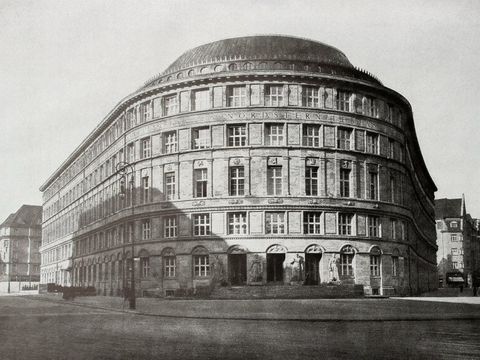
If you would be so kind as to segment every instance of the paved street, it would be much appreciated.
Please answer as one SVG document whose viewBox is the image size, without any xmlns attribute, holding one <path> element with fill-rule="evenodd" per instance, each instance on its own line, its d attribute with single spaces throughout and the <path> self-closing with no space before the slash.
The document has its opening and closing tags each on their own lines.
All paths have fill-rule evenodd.
<svg viewBox="0 0 480 360">
<path fill-rule="evenodd" d="M 120 311 L 111 305 L 111 310 L 105 310 L 111 298 L 99 297 L 87 298 L 87 303 L 70 304 L 58 298 L 24 297 L 1 297 L 0 302 L 0 319 L 1 359 L 221 359 L 256 358 L 260 359 L 351 358 L 478 358 L 480 354 L 480 305 L 387 299 L 327 300 L 274 300 L 233 302 L 229 301 L 156 301 L 157 315 L 146 315 Z M 251 313 L 250 319 L 196 318 L 193 310 L 188 315 L 192 318 L 183 318 L 174 309 L 193 309 L 203 315 L 210 303 L 210 308 L 227 310 L 242 305 L 241 311 L 229 311 L 234 314 Z M 261 308 L 273 318 L 280 313 L 291 320 L 266 321 L 259 316 Z M 292 319 L 303 311 L 312 311 L 317 308 L 309 322 L 306 318 Z M 161 307 L 174 317 L 159 316 Z M 429 315 L 436 313 L 441 320 L 425 317 L 421 313 Z M 409 316 L 400 321 L 399 312 Z M 367 312 L 375 315 L 367 320 Z M 139 306 L 148 307 L 140 301 Z M 366 316 L 359 318 L 358 312 Z M 382 318 L 389 321 L 377 321 Z M 323 311 L 326 315 L 318 316 Z"/>
</svg>

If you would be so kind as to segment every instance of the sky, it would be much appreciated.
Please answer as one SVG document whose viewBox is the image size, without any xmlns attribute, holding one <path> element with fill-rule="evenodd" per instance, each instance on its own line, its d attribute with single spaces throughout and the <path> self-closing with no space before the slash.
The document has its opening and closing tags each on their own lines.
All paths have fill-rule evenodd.
<svg viewBox="0 0 480 360">
<path fill-rule="evenodd" d="M 344 52 L 352 64 L 376 75 L 384 84 L 405 96 L 412 105 L 417 133 L 424 160 L 438 188 L 436 198 L 458 198 L 465 194 L 467 210 L 474 217 L 480 217 L 480 118 L 480 1 L 407 0 L 395 1 L 288 0 L 196 1 L 167 0 L 105 1 L 82 0 L 60 1 L 0 0 L 0 170 L 0 222 L 23 204 L 41 204 L 40 187 L 81 142 L 120 100 L 140 87 L 146 81 L 163 70 L 185 51 L 202 44 L 231 37 L 259 34 L 283 34 L 308 38 L 332 45 Z"/>
</svg>

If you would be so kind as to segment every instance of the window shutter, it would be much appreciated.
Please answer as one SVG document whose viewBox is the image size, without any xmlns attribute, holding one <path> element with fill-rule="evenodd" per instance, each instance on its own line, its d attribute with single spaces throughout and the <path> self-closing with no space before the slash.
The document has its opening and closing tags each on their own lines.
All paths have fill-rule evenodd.
<svg viewBox="0 0 480 360">
<path fill-rule="evenodd" d="M 365 131 L 361 130 L 355 130 L 355 149 L 358 151 L 365 151 Z"/>
<path fill-rule="evenodd" d="M 324 128 L 324 146 L 327 147 L 335 147 L 335 127 L 326 125 L 322 128 Z"/>
<path fill-rule="evenodd" d="M 365 236 L 366 234 L 366 216 L 364 215 L 357 215 L 357 235 L 360 236 Z"/>
<path fill-rule="evenodd" d="M 298 86 L 296 85 L 289 85 L 288 88 L 288 105 L 292 105 L 296 106 L 299 105 L 298 102 L 299 98 L 298 93 Z"/>
<path fill-rule="evenodd" d="M 190 92 L 188 91 L 182 91 L 180 94 L 180 112 L 188 112 L 190 109 Z"/>
<path fill-rule="evenodd" d="M 156 118 L 161 117 L 162 115 L 162 110 L 161 97 L 160 97 L 153 99 L 153 117 Z"/>
<path fill-rule="evenodd" d="M 325 234 L 336 234 L 336 213 L 332 212 L 325 212 Z"/>
<path fill-rule="evenodd" d="M 218 86 L 213 88 L 213 107 L 216 108 L 223 107 L 223 88 L 220 86 Z"/>
</svg>

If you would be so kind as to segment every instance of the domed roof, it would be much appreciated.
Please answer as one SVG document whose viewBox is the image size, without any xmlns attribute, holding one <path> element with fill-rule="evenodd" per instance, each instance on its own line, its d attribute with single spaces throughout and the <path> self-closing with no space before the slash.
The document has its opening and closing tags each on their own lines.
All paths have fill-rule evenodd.
<svg viewBox="0 0 480 360">
<path fill-rule="evenodd" d="M 164 74 L 170 73 L 196 65 L 206 63 L 211 63 L 217 61 L 240 60 L 285 60 L 310 61 L 335 65 L 349 68 L 353 68 L 347 57 L 339 50 L 331 46 L 315 41 L 296 37 L 277 35 L 259 35 L 226 39 L 202 45 L 187 51 L 183 54 L 165 70 Z"/>
</svg>

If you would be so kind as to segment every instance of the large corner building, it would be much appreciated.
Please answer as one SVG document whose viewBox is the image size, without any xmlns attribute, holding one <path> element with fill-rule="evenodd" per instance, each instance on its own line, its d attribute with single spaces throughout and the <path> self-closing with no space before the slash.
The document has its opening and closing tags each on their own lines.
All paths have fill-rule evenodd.
<svg viewBox="0 0 480 360">
<path fill-rule="evenodd" d="M 187 51 L 162 73 L 122 100 L 98 125 L 41 187 L 44 204 L 41 282 L 94 287 L 102 294 L 119 294 L 129 286 L 132 250 L 134 254 L 135 287 L 139 295 L 151 292 L 164 296 L 224 285 L 281 285 L 296 292 L 300 286 L 330 284 L 334 286 L 362 285 L 367 294 L 399 294 L 416 293 L 434 288 L 437 284 L 434 196 L 436 189 L 423 160 L 415 132 L 411 106 L 402 95 L 386 87 L 374 76 L 353 66 L 340 50 L 320 42 L 287 36 L 252 36 L 217 41 Z"/>
</svg>

